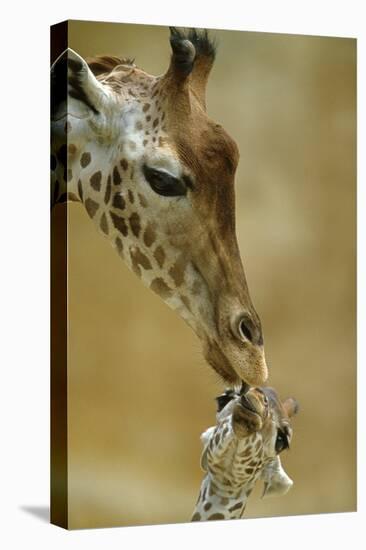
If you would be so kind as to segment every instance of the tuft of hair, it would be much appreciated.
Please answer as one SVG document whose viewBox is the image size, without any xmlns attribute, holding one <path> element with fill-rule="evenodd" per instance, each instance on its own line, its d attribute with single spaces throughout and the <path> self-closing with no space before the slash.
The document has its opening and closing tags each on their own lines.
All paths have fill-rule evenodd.
<svg viewBox="0 0 366 550">
<path fill-rule="evenodd" d="M 298 414 L 299 410 L 300 410 L 300 406 L 297 400 L 293 398 L 290 399 L 292 400 L 294 409 L 293 410 L 294 412 L 293 413 L 294 415 Z"/>
<path fill-rule="evenodd" d="M 186 28 L 182 29 L 178 29 L 175 27 L 170 27 L 171 39 L 175 41 L 185 40 L 189 40 L 194 46 L 196 51 L 196 56 L 201 56 L 208 57 L 214 60 L 216 55 L 217 49 L 217 40 L 209 36 L 208 30 L 206 29 Z"/>
<path fill-rule="evenodd" d="M 108 74 L 113 71 L 114 68 L 120 65 L 129 65 L 132 67 L 134 64 L 134 59 L 128 58 L 123 58 L 115 56 L 94 56 L 96 57 L 87 58 L 87 63 L 89 67 L 95 76 L 98 76 L 102 74 Z"/>
</svg>

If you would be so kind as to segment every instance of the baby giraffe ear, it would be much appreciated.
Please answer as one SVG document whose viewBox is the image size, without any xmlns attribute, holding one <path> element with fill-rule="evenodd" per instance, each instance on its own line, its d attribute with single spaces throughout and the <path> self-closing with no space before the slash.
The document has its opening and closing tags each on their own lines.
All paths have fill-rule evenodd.
<svg viewBox="0 0 366 550">
<path fill-rule="evenodd" d="M 299 409 L 299 404 L 296 399 L 295 399 L 291 397 L 286 399 L 283 403 L 283 407 L 287 413 L 288 417 L 291 417 L 298 413 Z"/>
<path fill-rule="evenodd" d="M 201 457 L 201 461 L 200 463 L 202 470 L 207 471 L 207 455 L 208 445 L 213 434 L 215 430 L 214 426 L 209 428 L 204 432 L 202 433 L 200 438 L 204 448 Z"/>
<path fill-rule="evenodd" d="M 261 475 L 261 479 L 263 479 L 264 483 L 264 488 L 262 498 L 273 496 L 281 496 L 287 493 L 292 486 L 293 486 L 293 482 L 286 473 L 282 467 L 281 462 L 279 457 L 277 456 L 265 467 Z"/>
<path fill-rule="evenodd" d="M 233 390 L 229 389 L 222 394 L 215 398 L 217 406 L 217 410 L 216 412 L 218 413 L 233 399 L 235 395 Z"/>
</svg>

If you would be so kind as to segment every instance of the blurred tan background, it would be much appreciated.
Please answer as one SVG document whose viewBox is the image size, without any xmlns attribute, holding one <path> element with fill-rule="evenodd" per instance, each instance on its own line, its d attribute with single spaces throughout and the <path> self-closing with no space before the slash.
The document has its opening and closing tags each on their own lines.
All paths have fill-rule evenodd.
<svg viewBox="0 0 366 550">
<path fill-rule="evenodd" d="M 242 156 L 236 178 L 238 238 L 251 294 L 263 324 L 267 359 L 271 369 L 269 383 L 277 388 L 282 396 L 294 395 L 301 403 L 301 412 L 293 423 L 295 433 L 291 450 L 283 455 L 283 463 L 295 486 L 285 497 L 261 501 L 258 487 L 247 507 L 246 517 L 353 511 L 356 507 L 356 335 L 355 287 L 356 277 L 356 40 L 349 39 L 225 31 L 212 31 L 219 41 L 217 59 L 209 82 L 207 98 L 209 116 L 221 123 L 237 142 Z M 188 327 L 123 265 L 115 252 L 95 230 L 82 207 L 70 204 L 69 308 L 70 314 L 69 380 L 69 519 L 71 528 L 146 524 L 188 521 L 196 501 L 202 476 L 199 464 L 201 449 L 199 434 L 214 422 L 215 408 L 214 397 L 224 388 L 200 357 L 200 344 Z M 135 57 L 137 65 L 156 75 L 166 71 L 170 54 L 167 29 L 162 27 L 82 22 L 69 23 L 69 45 L 81 55 L 111 54 Z"/>
</svg>

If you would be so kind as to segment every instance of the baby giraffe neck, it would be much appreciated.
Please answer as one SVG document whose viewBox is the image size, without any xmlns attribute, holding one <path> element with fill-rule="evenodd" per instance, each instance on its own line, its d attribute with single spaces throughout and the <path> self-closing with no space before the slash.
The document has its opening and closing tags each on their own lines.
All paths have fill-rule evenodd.
<svg viewBox="0 0 366 550">
<path fill-rule="evenodd" d="M 238 519 L 242 517 L 249 496 L 253 487 L 248 485 L 243 486 L 234 491 L 231 487 L 230 491 L 226 490 L 215 483 L 210 474 L 207 474 L 202 482 L 200 492 L 191 521 L 200 521 L 230 519 Z"/>
</svg>

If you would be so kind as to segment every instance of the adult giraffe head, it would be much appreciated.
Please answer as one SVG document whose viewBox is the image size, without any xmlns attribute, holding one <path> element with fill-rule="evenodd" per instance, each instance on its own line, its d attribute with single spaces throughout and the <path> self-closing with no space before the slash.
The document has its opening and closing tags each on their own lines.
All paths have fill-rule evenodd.
<svg viewBox="0 0 366 550">
<path fill-rule="evenodd" d="M 239 157 L 238 149 L 234 141 L 221 126 L 209 118 L 206 112 L 205 89 L 215 55 L 215 48 L 206 31 L 191 30 L 184 32 L 171 28 L 170 40 L 172 53 L 169 68 L 163 76 L 154 77 L 136 67 L 131 61 L 113 57 L 98 57 L 86 61 L 69 49 L 57 59 L 52 68 L 52 202 L 56 203 L 69 199 L 83 202 L 88 213 L 100 230 L 112 243 L 131 269 L 191 326 L 203 343 L 204 354 L 208 362 L 225 381 L 234 385 L 241 379 L 250 384 L 264 384 L 267 374 L 260 321 L 250 298 L 235 233 L 235 204 L 234 179 Z M 67 74 L 67 91 L 63 89 Z"/>
</svg>

